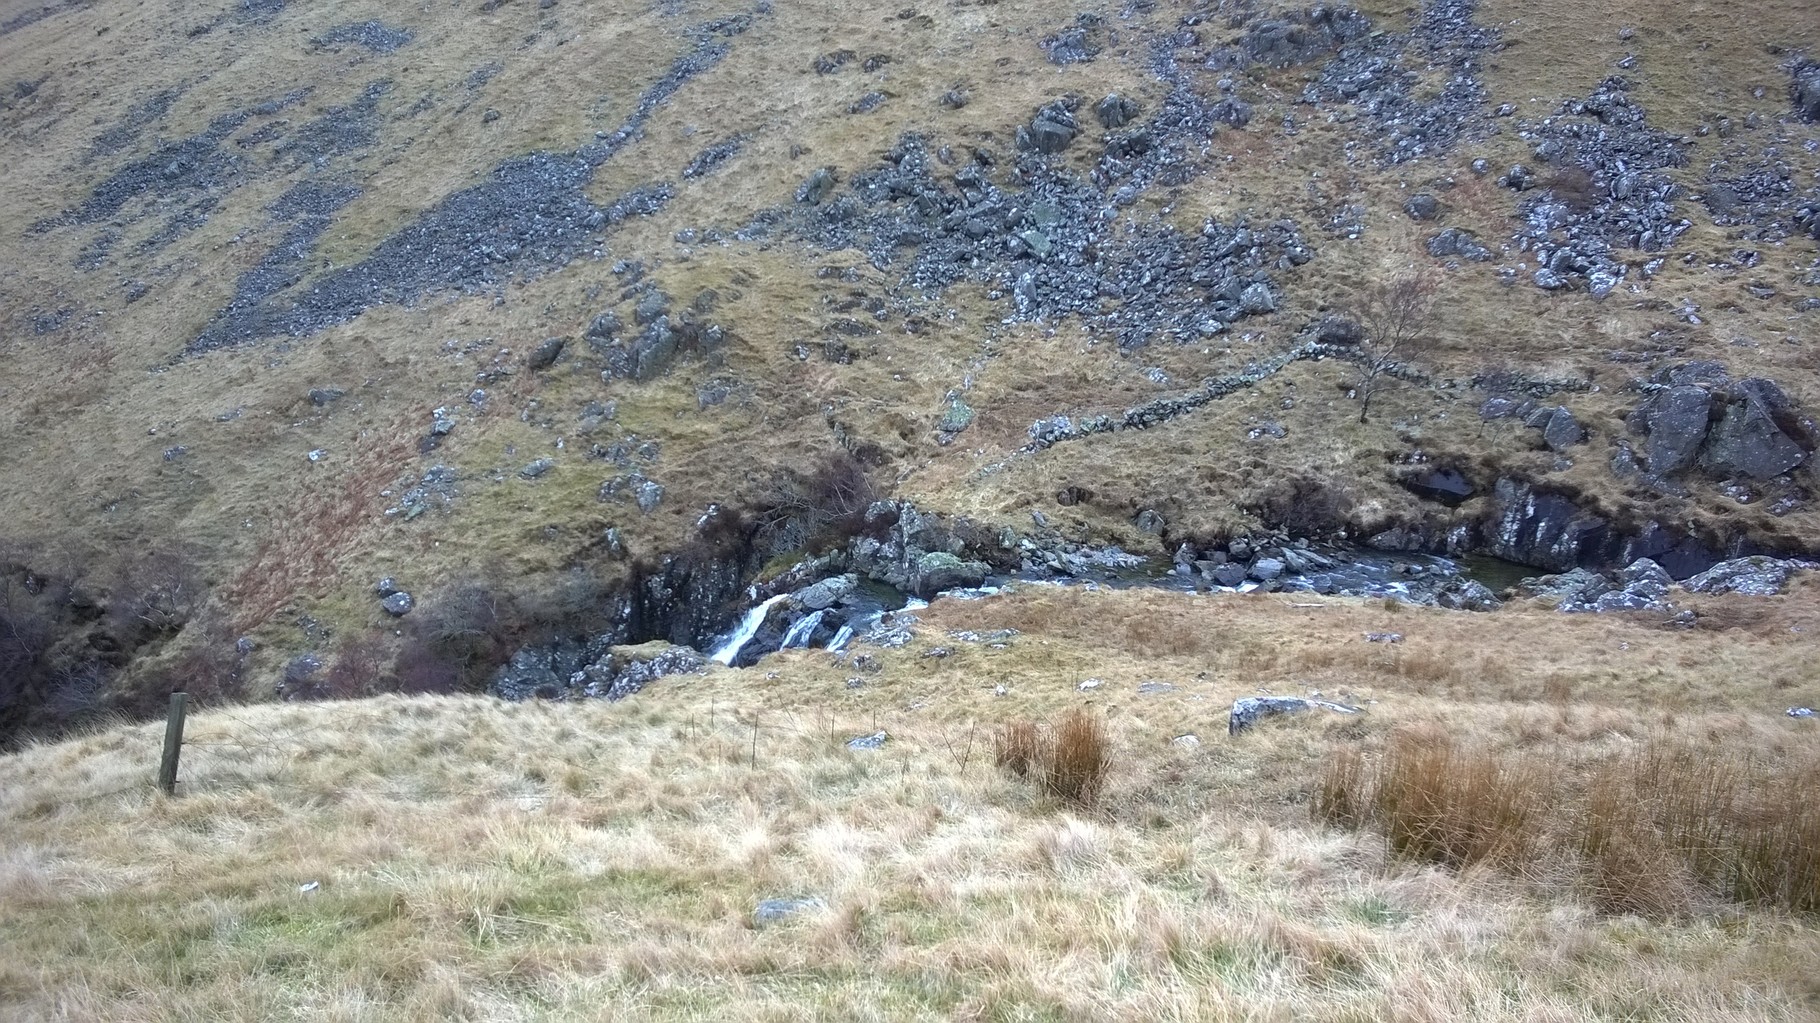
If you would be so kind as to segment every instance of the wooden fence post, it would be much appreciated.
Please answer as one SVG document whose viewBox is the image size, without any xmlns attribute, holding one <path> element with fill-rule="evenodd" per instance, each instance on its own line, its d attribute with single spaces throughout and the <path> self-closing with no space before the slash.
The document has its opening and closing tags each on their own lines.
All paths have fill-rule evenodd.
<svg viewBox="0 0 1820 1023">
<path fill-rule="evenodd" d="M 158 786 L 167 796 L 174 795 L 187 705 L 187 693 L 178 692 L 171 694 L 167 716 L 167 723 L 162 758 L 158 778 Z"/>
</svg>

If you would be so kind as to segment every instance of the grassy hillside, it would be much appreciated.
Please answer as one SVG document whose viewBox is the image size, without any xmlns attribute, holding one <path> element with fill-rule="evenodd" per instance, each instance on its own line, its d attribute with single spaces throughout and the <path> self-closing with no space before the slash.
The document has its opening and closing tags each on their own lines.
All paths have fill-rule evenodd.
<svg viewBox="0 0 1820 1023">
<path fill-rule="evenodd" d="M 1500 612 L 1473 660 L 1461 660 L 1453 614 L 1372 604 L 1035 590 L 983 602 L 937 601 L 903 649 L 873 650 L 870 673 L 820 652 L 788 651 L 757 669 L 670 677 L 628 701 L 512 704 L 474 697 L 406 697 L 213 711 L 192 718 L 178 797 L 155 794 L 156 726 L 121 726 L 0 758 L 0 1007 L 16 1019 L 460 1019 L 1803 1020 L 1820 1011 L 1820 944 L 1810 918 L 1694 880 L 1681 858 L 1592 857 L 1551 837 L 1538 810 L 1529 859 L 1489 857 L 1464 868 L 1406 854 L 1376 831 L 1335 828 L 1316 816 L 1338 750 L 1378 763 L 1400 738 L 1530 767 L 1508 784 L 1576 793 L 1653 750 L 1736 767 L 1723 789 L 1735 812 L 1798 822 L 1816 763 L 1811 726 L 1777 712 L 1804 685 L 1815 592 L 1810 583 L 1728 627 L 1665 634 L 1649 616 L 1565 616 L 1540 608 Z M 1097 802 L 1069 804 L 993 765 L 993 733 L 1016 720 L 1049 722 L 1078 705 L 1105 722 L 1112 766 Z M 1231 698 L 1265 691 L 1355 701 L 1366 713 L 1275 720 L 1228 739 L 1224 711 Z M 820 900 L 781 922 L 755 922 L 763 899 Z M 850 750 L 846 739 L 885 731 L 881 749 Z M 1363 633 L 1395 628 L 1401 644 L 1368 643 Z"/>
<path fill-rule="evenodd" d="M 1412 457 L 1468 467 L 1487 486 L 1502 473 L 1545 482 L 1608 515 L 1801 550 L 1818 534 L 1804 470 L 1792 485 L 1655 487 L 1609 470 L 1639 378 L 1688 358 L 1722 359 L 1734 377 L 1768 376 L 1811 410 L 1817 253 L 1790 220 L 1815 190 L 1814 133 L 1789 103 L 1790 63 L 1820 43 L 1803 3 L 1753 3 L 1749 17 L 1687 4 L 1364 4 L 1372 35 L 1349 44 L 1396 69 L 1353 102 L 1321 92 L 1352 50 L 1229 64 L 1284 7 L 1164 2 L 1068 9 L 1008 3 L 881 11 L 864 5 L 497 3 L 434 8 L 248 2 L 22 6 L 5 19 L 0 133 L 12 173 L 0 235 L 0 509 L 11 571 L 71 581 L 97 606 L 131 603 L 144 558 L 188 565 L 182 621 L 150 638 L 108 629 L 113 689 L 161 692 L 185 656 L 267 694 L 293 655 L 388 641 L 370 585 L 392 574 L 430 603 L 466 582 L 533 591 L 571 569 L 610 584 L 626 572 L 600 538 L 616 527 L 631 561 L 684 549 L 706 508 L 764 504 L 779 477 L 857 456 L 878 492 L 1020 531 L 1041 511 L 1063 536 L 1149 548 L 1259 528 L 1271 489 L 1293 478 L 1352 495 L 1358 530 L 1432 515 L 1392 478 Z M 1004 250 L 1019 228 L 983 239 L 961 281 L 933 290 L 910 280 L 918 242 L 840 234 L 825 206 L 852 197 L 909 135 L 921 139 L 938 183 L 975 160 L 1016 208 L 1028 190 L 1106 203 L 1105 273 L 1138 275 L 1167 231 L 1197 238 L 1206 224 L 1292 222 L 1313 261 L 1270 273 L 1278 307 L 1186 343 L 1149 320 L 1113 331 L 1118 309 L 1022 316 L 1008 296 L 1020 274 L 1075 271 Z M 1562 112 L 1619 73 L 1643 116 L 1638 144 L 1685 158 L 1660 170 L 1685 231 L 1665 251 L 1615 249 L 1629 276 L 1611 297 L 1535 288 L 1523 217 L 1538 195 L 1495 184 L 1511 163 L 1537 164 L 1538 142 L 1598 119 Z M 1345 363 L 1306 362 L 1165 425 L 1026 452 L 1032 422 L 1115 413 L 1288 351 L 1317 316 L 1353 312 L 1382 281 L 1413 270 L 1437 281 L 1426 386 L 1392 386 L 1362 425 Z M 1571 459 L 1543 450 L 1534 431 L 1479 424 L 1473 379 L 1554 380 L 1590 437 Z M 1116 90 L 1177 163 L 1142 164 L 1128 200 L 1090 183 L 1111 150 L 1092 107 Z M 719 330 L 660 374 L 614 373 L 652 291 L 667 297 L 672 324 Z M 1083 134 L 1025 183 L 1016 138 L 1040 105 L 1075 96 Z M 602 482 L 634 471 L 666 488 L 655 511 L 597 499 Z M 1418 159 L 1387 162 L 1385 147 L 1432 108 L 1448 131 Z M 1489 263 L 1427 255 L 1440 227 L 1467 230 L 1497 253 Z M 1700 198 L 1714 181 L 1733 181 L 1757 206 L 1724 223 Z M 1225 96 L 1247 105 L 1249 123 L 1170 128 L 1183 109 L 1204 119 Z M 796 195 L 821 167 L 834 171 L 834 198 L 810 207 Z M 1140 508 L 1162 509 L 1172 525 L 1166 542 L 1131 527 Z M 1440 197 L 1441 220 L 1412 222 L 1402 207 L 1418 191 Z M 953 397 L 978 413 L 964 433 L 936 430 Z M 1100 214 L 1063 203 L 1058 245 Z M 550 337 L 569 339 L 554 365 L 533 370 L 525 359 Z M 602 311 L 626 324 L 610 345 L 587 337 Z M 597 228 L 562 219 L 582 207 L 607 211 Z M 551 168 L 598 159 L 576 184 Z M 1284 427 L 1282 441 L 1247 439 L 1264 422 Z"/>
</svg>

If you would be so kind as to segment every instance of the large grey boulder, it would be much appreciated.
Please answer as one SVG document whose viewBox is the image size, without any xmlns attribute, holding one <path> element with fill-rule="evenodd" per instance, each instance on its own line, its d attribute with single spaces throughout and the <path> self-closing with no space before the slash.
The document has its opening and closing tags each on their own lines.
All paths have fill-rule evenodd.
<svg viewBox="0 0 1820 1023">
<path fill-rule="evenodd" d="M 858 587 L 857 575 L 847 574 L 822 580 L 796 591 L 793 595 L 807 611 L 823 610 L 832 607 L 851 594 Z"/>
<path fill-rule="evenodd" d="M 917 560 L 909 588 L 913 595 L 928 600 L 943 591 L 963 587 L 977 587 L 984 583 L 990 571 L 989 565 L 978 561 L 966 561 L 944 551 L 926 553 Z"/>
<path fill-rule="evenodd" d="M 1790 575 L 1798 569 L 1809 567 L 1807 563 L 1777 559 L 1763 556 L 1755 556 L 1722 562 L 1705 571 L 1686 580 L 1682 585 L 1690 592 L 1717 594 L 1733 593 L 1752 596 L 1767 596 L 1781 593 Z"/>
<path fill-rule="evenodd" d="M 1755 479 L 1772 478 L 1799 466 L 1806 458 L 1807 450 L 1784 430 L 1782 423 L 1793 420 L 1792 406 L 1779 387 L 1769 380 L 1747 379 L 1734 385 L 1722 416 L 1709 432 L 1700 460 L 1702 466 L 1718 473 L 1742 475 Z"/>
<path fill-rule="evenodd" d="M 1708 428 L 1712 395 L 1705 389 L 1688 383 L 1656 391 L 1628 419 L 1632 427 L 1646 434 L 1643 449 L 1650 473 L 1666 475 L 1686 469 L 1695 463 Z"/>
<path fill-rule="evenodd" d="M 1338 713 L 1353 714 L 1360 713 L 1362 708 L 1321 700 L 1293 697 L 1266 696 L 1262 697 L 1245 697 L 1234 701 L 1229 713 L 1229 735 L 1237 735 L 1267 717 L 1297 713 L 1317 709 L 1323 709 Z"/>
<path fill-rule="evenodd" d="M 1793 68 L 1793 78 L 1790 88 L 1791 99 L 1798 116 L 1805 121 L 1820 122 L 1820 63 L 1805 61 Z"/>
<path fill-rule="evenodd" d="M 1543 436 L 1545 444 L 1553 451 L 1564 452 L 1570 447 L 1580 444 L 1585 440 L 1586 432 L 1579 422 L 1563 405 L 1555 409 L 1543 426 Z"/>
</svg>

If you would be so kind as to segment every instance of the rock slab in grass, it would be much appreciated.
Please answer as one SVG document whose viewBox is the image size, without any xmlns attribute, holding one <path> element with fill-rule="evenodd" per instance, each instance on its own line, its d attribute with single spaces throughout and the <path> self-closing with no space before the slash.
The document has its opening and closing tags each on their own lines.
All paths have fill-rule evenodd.
<svg viewBox="0 0 1820 1023">
<path fill-rule="evenodd" d="M 784 921 L 802 913 L 827 909 L 827 903 L 819 897 L 786 897 L 761 900 L 755 908 L 753 917 L 754 927 L 761 928 Z"/>
<path fill-rule="evenodd" d="M 1301 712 L 1314 709 L 1323 709 L 1339 713 L 1354 714 L 1362 712 L 1361 708 L 1326 701 L 1303 698 L 1270 696 L 1266 697 L 1244 697 L 1233 702 L 1229 718 L 1229 735 L 1236 735 L 1267 717 Z"/>
</svg>

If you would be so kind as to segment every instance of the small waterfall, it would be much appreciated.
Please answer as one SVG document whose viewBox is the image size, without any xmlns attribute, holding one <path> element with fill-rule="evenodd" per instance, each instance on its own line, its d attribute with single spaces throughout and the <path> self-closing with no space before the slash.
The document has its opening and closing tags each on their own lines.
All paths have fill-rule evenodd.
<svg viewBox="0 0 1820 1023">
<path fill-rule="evenodd" d="M 810 638 L 823 619 L 826 610 L 818 610 L 797 620 L 786 632 L 779 649 L 788 649 L 806 646 Z"/>
<path fill-rule="evenodd" d="M 826 649 L 836 652 L 840 651 L 854 636 L 854 629 L 851 623 L 843 624 L 829 643 Z"/>
<path fill-rule="evenodd" d="M 741 623 L 711 654 L 711 659 L 724 665 L 731 665 L 741 649 L 757 632 L 762 625 L 771 607 L 788 598 L 788 593 L 774 596 L 748 611 Z"/>
</svg>

